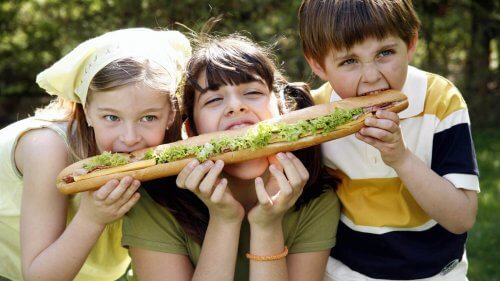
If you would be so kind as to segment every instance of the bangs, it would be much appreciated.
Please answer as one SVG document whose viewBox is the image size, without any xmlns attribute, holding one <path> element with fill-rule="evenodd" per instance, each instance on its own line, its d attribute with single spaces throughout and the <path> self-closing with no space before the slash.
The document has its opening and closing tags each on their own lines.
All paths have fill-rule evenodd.
<svg viewBox="0 0 500 281">
<path fill-rule="evenodd" d="M 330 34 L 329 40 L 335 49 L 348 49 L 359 43 L 361 43 L 367 39 L 372 38 L 381 40 L 388 36 L 393 35 L 405 38 L 405 34 L 400 30 L 402 23 L 395 15 L 397 11 L 392 10 L 387 4 L 382 1 L 376 4 L 372 2 L 354 1 L 351 4 L 350 1 L 343 1 L 336 13 L 339 16 L 332 18 L 335 34 Z M 378 9 L 370 5 L 379 5 Z"/>
<path fill-rule="evenodd" d="M 271 91 L 273 87 L 274 75 L 275 69 L 272 62 L 262 53 L 262 50 L 256 51 L 255 47 L 243 45 L 241 43 L 232 45 L 229 38 L 223 45 L 219 45 L 218 42 L 213 43 L 197 58 L 193 58 L 197 65 L 202 66 L 197 72 L 195 77 L 191 77 L 190 82 L 195 88 L 201 92 L 205 92 L 208 90 L 218 90 L 220 86 L 229 85 L 238 85 L 244 83 L 259 81 L 264 82 Z M 202 88 L 195 80 L 205 73 L 207 86 L 206 88 Z"/>
</svg>

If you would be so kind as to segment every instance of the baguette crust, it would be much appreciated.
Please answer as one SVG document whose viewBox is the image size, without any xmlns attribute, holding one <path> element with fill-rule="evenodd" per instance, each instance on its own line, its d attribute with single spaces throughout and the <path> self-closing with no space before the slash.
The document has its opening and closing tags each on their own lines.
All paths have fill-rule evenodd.
<svg viewBox="0 0 500 281">
<path fill-rule="evenodd" d="M 65 168 L 57 177 L 57 187 L 61 193 L 69 194 L 96 189 L 112 179 L 120 179 L 126 176 L 131 176 L 140 181 L 146 181 L 178 174 L 193 158 L 188 158 L 163 164 L 153 165 L 150 160 L 143 160 L 120 167 L 106 169 L 105 175 L 79 176 L 80 180 L 70 183 L 65 183 L 62 178 L 81 168 L 83 164 L 89 162 L 90 158 L 75 163 Z M 269 156 L 280 152 L 297 150 L 316 145 L 331 140 L 343 137 L 359 131 L 364 125 L 364 120 L 372 113 L 367 113 L 355 120 L 340 126 L 328 133 L 308 136 L 292 142 L 282 142 L 270 144 L 262 148 L 233 151 L 210 157 L 211 161 L 222 160 L 227 164 L 231 164 Z M 350 98 L 327 104 L 322 104 L 291 112 L 276 118 L 270 119 L 262 122 L 293 124 L 299 121 L 311 119 L 330 114 L 337 108 L 346 109 L 361 107 L 369 107 L 381 104 L 391 103 L 390 107 L 385 110 L 400 112 L 408 107 L 407 97 L 399 91 L 389 90 L 378 94 L 360 97 Z M 234 137 L 243 135 L 255 125 L 236 130 L 210 133 L 193 137 L 176 142 L 157 146 L 154 150 L 163 150 L 169 147 L 181 144 L 186 145 L 198 145 L 208 143 L 211 139 L 223 136 Z M 150 148 L 146 148 L 125 155 L 129 160 L 141 159 Z M 133 167 L 133 165 L 141 167 L 144 161 L 149 161 L 144 168 L 138 169 Z M 132 170 L 127 170 L 129 165 Z"/>
</svg>

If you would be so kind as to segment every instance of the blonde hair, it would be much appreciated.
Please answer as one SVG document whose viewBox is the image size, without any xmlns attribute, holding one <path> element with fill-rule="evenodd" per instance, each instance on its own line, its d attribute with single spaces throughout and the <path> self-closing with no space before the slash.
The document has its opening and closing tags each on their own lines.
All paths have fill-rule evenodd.
<svg viewBox="0 0 500 281">
<path fill-rule="evenodd" d="M 125 58 L 111 62 L 103 68 L 92 78 L 88 91 L 88 102 L 91 102 L 92 96 L 101 92 L 108 91 L 131 84 L 140 83 L 152 89 L 164 94 L 169 95 L 171 110 L 175 112 L 175 117 L 173 122 L 165 135 L 164 143 L 176 141 L 181 139 L 181 120 L 179 112 L 179 107 L 175 93 L 172 92 L 172 86 L 168 83 L 169 79 L 165 79 L 166 75 L 171 75 L 162 66 L 148 59 Z M 68 123 L 67 132 L 68 138 L 74 158 L 79 159 L 90 157 L 99 153 L 97 147 L 96 141 L 93 129 L 88 125 L 83 107 L 80 103 L 69 101 L 59 97 L 44 108 L 37 110 L 34 116 L 41 119 Z"/>
</svg>

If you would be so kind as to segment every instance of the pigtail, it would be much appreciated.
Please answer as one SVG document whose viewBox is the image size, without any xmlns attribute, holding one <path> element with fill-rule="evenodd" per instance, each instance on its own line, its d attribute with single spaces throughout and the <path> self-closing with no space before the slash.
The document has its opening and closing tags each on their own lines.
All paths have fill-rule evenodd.
<svg viewBox="0 0 500 281">
<path fill-rule="evenodd" d="M 308 181 L 305 186 L 302 194 L 297 201 L 295 205 L 295 210 L 299 210 L 303 206 L 313 199 L 321 195 L 326 189 L 331 188 L 331 184 L 325 184 L 332 182 L 325 181 L 326 179 L 325 173 L 322 168 L 321 158 L 322 159 L 320 144 L 315 146 L 303 149 L 293 152 L 303 163 L 308 170 L 310 176 Z M 295 82 L 291 83 L 285 83 L 280 91 L 280 95 L 285 102 L 285 106 L 286 110 L 283 112 L 288 112 L 306 108 L 314 105 L 314 101 L 310 92 L 310 88 L 308 84 L 303 82 Z"/>
</svg>

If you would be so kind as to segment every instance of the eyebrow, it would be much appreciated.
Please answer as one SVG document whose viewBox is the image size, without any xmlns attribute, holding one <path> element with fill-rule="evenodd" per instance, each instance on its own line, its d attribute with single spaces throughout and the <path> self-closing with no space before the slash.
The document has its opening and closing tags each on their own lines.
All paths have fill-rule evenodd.
<svg viewBox="0 0 500 281">
<path fill-rule="evenodd" d="M 163 110 L 165 108 L 161 107 L 149 107 L 151 108 L 147 108 L 141 111 L 141 113 L 154 112 L 158 112 Z M 97 110 L 100 111 L 105 111 L 110 112 L 117 113 L 120 111 L 113 108 L 105 107 L 98 107 Z"/>
<path fill-rule="evenodd" d="M 334 61 L 336 61 L 336 62 L 345 60 L 349 59 L 353 57 L 358 57 L 352 54 L 353 53 L 348 52 L 346 55 L 338 57 L 333 56 Z M 377 49 L 376 53 L 378 53 L 382 51 L 383 50 L 394 48 L 397 46 L 397 43 L 389 43 L 385 45 L 384 45 Z"/>
</svg>

